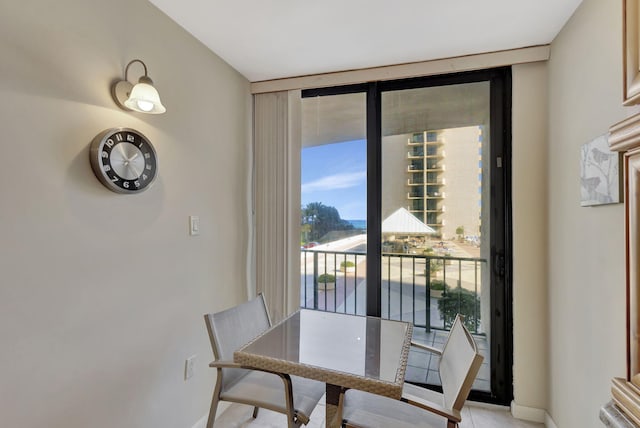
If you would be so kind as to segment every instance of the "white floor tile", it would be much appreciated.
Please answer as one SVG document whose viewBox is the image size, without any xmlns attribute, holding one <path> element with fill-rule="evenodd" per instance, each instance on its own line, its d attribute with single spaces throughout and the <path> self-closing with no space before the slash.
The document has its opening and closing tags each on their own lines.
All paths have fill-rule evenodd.
<svg viewBox="0 0 640 428">
<path fill-rule="evenodd" d="M 543 424 L 519 420 L 514 418 L 506 408 L 490 408 L 478 407 L 471 405 L 464 408 L 462 412 L 462 421 L 458 428 L 544 428 Z M 252 418 L 253 407 L 237 404 L 233 404 L 216 419 L 215 428 L 281 428 L 286 427 L 286 419 L 284 415 L 264 409 L 260 410 L 256 419 Z M 323 399 L 312 414 L 307 428 L 325 428 L 325 410 Z"/>
</svg>

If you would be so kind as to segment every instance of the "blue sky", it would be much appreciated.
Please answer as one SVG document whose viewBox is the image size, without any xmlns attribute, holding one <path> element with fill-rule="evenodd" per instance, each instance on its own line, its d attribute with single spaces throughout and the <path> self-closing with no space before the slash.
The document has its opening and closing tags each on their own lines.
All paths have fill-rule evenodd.
<svg viewBox="0 0 640 428">
<path fill-rule="evenodd" d="M 301 151 L 301 202 L 303 207 L 311 202 L 319 202 L 337 209 L 342 219 L 351 220 L 366 220 L 366 140 L 358 140 L 348 142 L 329 144 L 305 148 Z"/>
</svg>

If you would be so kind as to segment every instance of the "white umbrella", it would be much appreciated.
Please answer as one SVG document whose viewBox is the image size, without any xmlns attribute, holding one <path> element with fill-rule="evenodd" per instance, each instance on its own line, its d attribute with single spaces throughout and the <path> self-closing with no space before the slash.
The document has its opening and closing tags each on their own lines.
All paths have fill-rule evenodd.
<svg viewBox="0 0 640 428">
<path fill-rule="evenodd" d="M 408 235 L 429 234 L 436 233 L 436 231 L 418 219 L 406 209 L 401 207 L 385 219 L 382 223 L 382 233 L 391 233 L 401 235 Z"/>
</svg>

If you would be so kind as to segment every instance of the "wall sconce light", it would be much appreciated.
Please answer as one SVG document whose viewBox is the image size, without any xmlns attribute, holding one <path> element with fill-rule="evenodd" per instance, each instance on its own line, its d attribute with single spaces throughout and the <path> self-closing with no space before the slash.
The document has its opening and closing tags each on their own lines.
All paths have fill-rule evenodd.
<svg viewBox="0 0 640 428">
<path fill-rule="evenodd" d="M 166 108 L 161 103 L 158 91 L 153 87 L 153 81 L 147 76 L 147 68 L 144 62 L 138 59 L 134 59 L 126 65 L 124 80 L 117 81 L 112 87 L 112 95 L 117 105 L 126 110 L 131 110 L 143 113 L 154 114 L 161 114 L 166 112 Z M 128 69 L 134 62 L 139 62 L 144 68 L 144 75 L 140 77 L 138 82 L 135 86 L 128 81 Z"/>
</svg>

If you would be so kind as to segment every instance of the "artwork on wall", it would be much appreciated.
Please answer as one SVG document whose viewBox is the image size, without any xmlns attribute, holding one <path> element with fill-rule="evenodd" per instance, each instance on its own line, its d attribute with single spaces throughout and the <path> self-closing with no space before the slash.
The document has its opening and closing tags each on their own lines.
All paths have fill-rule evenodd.
<svg viewBox="0 0 640 428">
<path fill-rule="evenodd" d="M 608 134 L 604 134 L 581 146 L 581 166 L 580 170 L 581 190 L 581 206 L 589 206 L 618 203 L 622 202 L 620 159 L 619 153 L 610 151 L 608 141 Z"/>
</svg>

